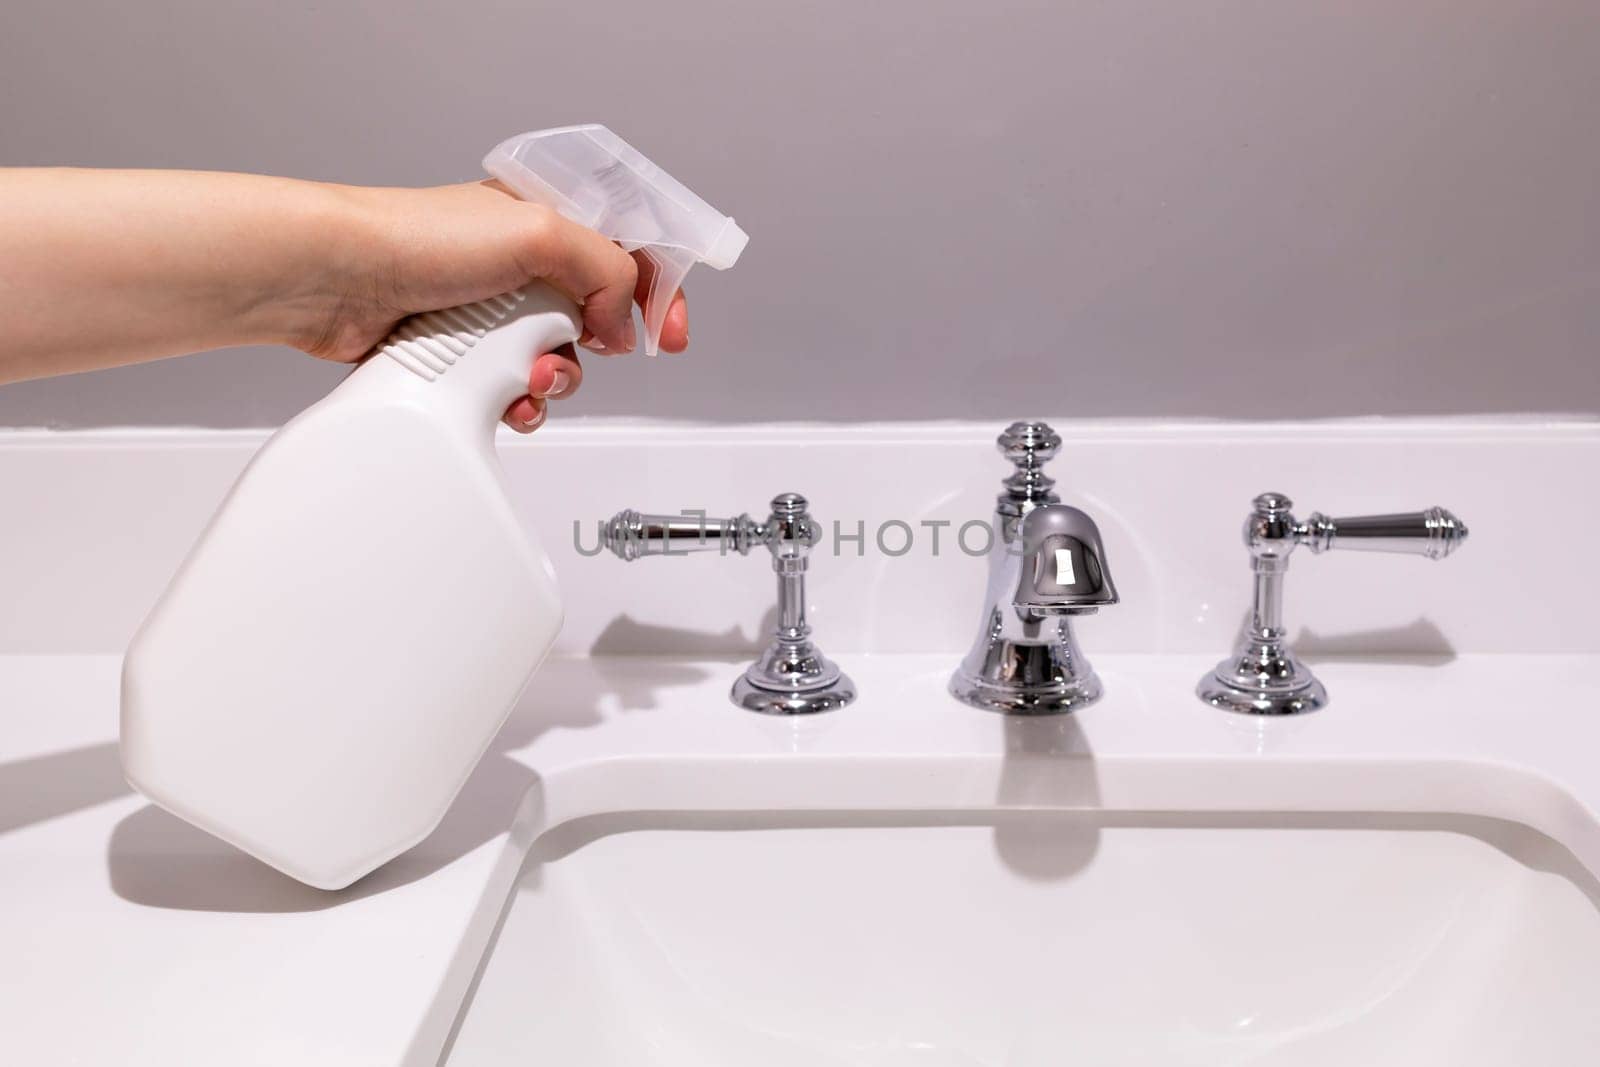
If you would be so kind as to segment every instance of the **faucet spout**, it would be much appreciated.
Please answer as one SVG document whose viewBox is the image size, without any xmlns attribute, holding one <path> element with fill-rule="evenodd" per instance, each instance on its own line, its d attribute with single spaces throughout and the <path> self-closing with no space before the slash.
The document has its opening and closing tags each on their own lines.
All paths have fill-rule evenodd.
<svg viewBox="0 0 1600 1067">
<path fill-rule="evenodd" d="M 1034 507 L 1023 517 L 1020 535 L 1021 559 L 1013 603 L 1023 617 L 1038 618 L 1094 614 L 1102 606 L 1116 604 L 1119 598 L 1106 563 L 1105 552 L 1098 527 L 1087 513 L 1068 505 L 1058 503 Z"/>
<path fill-rule="evenodd" d="M 988 555 L 989 579 L 976 642 L 950 680 L 950 692 L 968 705 L 1009 714 L 1037 715 L 1067 712 L 1089 705 L 1102 695 L 1101 683 L 1081 651 L 1072 628 L 1072 617 L 1090 614 L 1118 601 L 1098 527 L 1084 511 L 1061 503 L 1042 467 L 1062 441 L 1047 424 L 1018 422 L 1009 427 L 997 441 L 1001 451 L 1016 469 L 1003 482 L 993 517 L 994 536 Z"/>
</svg>

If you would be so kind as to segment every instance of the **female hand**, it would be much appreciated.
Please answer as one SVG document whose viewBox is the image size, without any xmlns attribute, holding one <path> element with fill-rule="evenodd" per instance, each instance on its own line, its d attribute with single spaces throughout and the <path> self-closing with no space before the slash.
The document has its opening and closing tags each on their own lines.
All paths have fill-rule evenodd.
<svg viewBox="0 0 1600 1067">
<path fill-rule="evenodd" d="M 631 308 L 647 294 L 653 266 L 645 256 L 627 254 L 611 241 L 543 207 L 518 201 L 495 181 L 423 189 L 354 189 L 369 222 L 371 236 L 344 265 L 343 298 L 327 310 L 325 319 L 301 347 L 318 357 L 340 361 L 359 360 L 406 315 L 488 298 L 542 279 L 571 297 L 582 308 L 584 333 L 578 344 L 607 356 L 633 350 L 636 340 Z M 547 417 L 547 401 L 570 397 L 582 382 L 582 369 L 571 345 L 537 357 L 529 377 L 528 394 L 509 407 L 504 421 L 523 433 L 538 428 Z M 669 308 L 661 340 L 662 350 L 680 353 L 688 343 L 687 307 L 680 291 Z"/>
<path fill-rule="evenodd" d="M 649 290 L 650 262 L 541 206 L 521 202 L 493 181 L 415 190 L 353 187 L 260 176 L 201 172 L 23 168 L 0 170 L 0 327 L 8 341 L 0 353 L 0 382 L 74 372 L 236 345 L 282 343 L 339 363 L 358 361 L 406 315 L 481 300 L 544 279 L 581 305 L 584 330 L 579 343 L 599 353 L 622 354 L 635 346 L 632 307 Z M 525 395 L 508 408 L 505 421 L 525 433 L 545 421 L 548 400 L 571 396 L 583 376 L 574 350 L 568 346 L 535 359 Z M 676 353 L 688 344 L 686 304 L 675 294 L 661 337 L 661 349 Z"/>
</svg>

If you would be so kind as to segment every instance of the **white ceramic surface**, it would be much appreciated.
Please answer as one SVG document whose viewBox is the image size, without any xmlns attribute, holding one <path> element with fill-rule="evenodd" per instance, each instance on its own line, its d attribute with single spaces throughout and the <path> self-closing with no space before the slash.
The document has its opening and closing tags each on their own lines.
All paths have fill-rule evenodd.
<svg viewBox="0 0 1600 1067">
<path fill-rule="evenodd" d="M 1526 553 L 1530 520 L 1550 512 L 1550 486 L 1560 487 L 1560 527 L 1573 532 L 1600 528 L 1600 421 L 1499 420 L 1364 420 L 1279 424 L 1086 422 L 1052 419 L 1064 442 L 1049 468 L 1065 501 L 1089 510 L 1103 532 L 1123 602 L 1081 627 L 1088 652 L 1223 654 L 1249 604 L 1248 566 L 1238 535 L 1253 496 L 1267 489 L 1287 493 L 1301 510 L 1345 514 L 1446 506 L 1468 522 L 1473 542 L 1445 563 L 1359 553 L 1295 558 L 1288 590 L 1289 620 L 1303 648 L 1329 653 L 1600 652 L 1591 606 L 1600 602 L 1600 570 L 1563 551 Z M 562 583 L 568 616 L 555 653 L 706 655 L 758 648 L 774 595 L 768 560 L 706 556 L 625 564 L 596 550 L 596 522 L 622 509 L 764 515 L 774 493 L 805 493 L 825 534 L 813 557 L 811 616 L 827 651 L 962 654 L 972 639 L 984 583 L 983 561 L 952 545 L 963 523 L 988 519 L 1007 464 L 994 451 L 1002 422 L 849 426 L 708 427 L 556 421 L 528 439 L 504 431 L 499 446 L 515 506 L 549 552 Z M 0 523 L 0 653 L 120 652 L 263 435 L 249 432 L 0 433 L 0 489 L 8 520 Z"/>
<path fill-rule="evenodd" d="M 1517 1063 L 1584 1064 L 1600 1044 L 1593 994 L 1600 984 L 1600 887 L 1558 844 L 1513 823 L 1451 818 L 1110 816 L 1031 812 L 921 816 L 885 812 L 840 816 L 621 816 L 591 820 L 549 834 L 537 845 L 449 1060 L 451 1067 L 568 1063 L 597 1067 L 1054 1067 L 1059 1064 L 1461 1067 Z"/>
<path fill-rule="evenodd" d="M 0 657 L 0 939 L 0 1027 L 9 1057 L 31 1064 L 436 1065 L 530 847 L 548 831 L 623 812 L 818 813 L 872 823 L 857 812 L 900 813 L 926 824 L 958 811 L 968 822 L 997 811 L 1109 813 L 1119 819 L 1151 812 L 1223 813 L 1361 816 L 1500 820 L 1552 838 L 1590 872 L 1600 870 L 1600 724 L 1592 688 L 1600 657 L 1500 655 L 1319 660 L 1335 703 L 1303 720 L 1260 722 L 1203 707 L 1190 692 L 1210 656 L 1101 656 L 1106 700 L 1070 718 L 1034 726 L 966 708 L 944 695 L 948 656 L 841 656 L 862 691 L 857 705 L 801 723 L 756 716 L 725 703 L 738 660 L 643 657 L 560 658 L 545 665 L 538 694 L 524 700 L 436 834 L 371 877 L 333 895 L 301 886 L 141 801 L 122 783 L 114 752 L 117 660 L 113 657 Z M 1428 858 L 1411 867 L 1430 893 L 1455 877 L 1480 888 L 1532 879 L 1520 847 L 1494 857 L 1469 841 L 1456 843 L 1479 859 Z M 984 886 L 1012 877 L 989 837 L 975 850 L 955 832 L 929 835 L 944 864 L 963 851 Z M 1378 898 L 1350 893 L 1340 909 L 1304 909 L 1305 938 L 1332 921 L 1354 924 Z M 1353 861 L 1382 843 L 1337 844 L 1348 830 L 1316 831 Z M 789 923 L 802 903 L 788 895 L 767 902 L 773 922 Z M 1247 842 L 1232 857 L 1254 871 L 1270 845 Z M 1151 862 L 1187 872 L 1199 861 L 1177 853 Z M 1156 918 L 1115 911 L 1104 922 L 1134 927 Z M 1531 679 L 1514 712 L 1502 700 L 1518 679 Z M 1049 895 L 1063 886 L 1031 882 L 1004 890 Z M 1177 883 L 1169 887 L 1174 915 L 1192 914 Z M 979 918 L 952 910 L 950 931 Z M 1126 876 L 1110 850 L 1106 876 Z M 668 879 L 641 861 L 643 881 Z M 1572 937 L 1585 924 L 1564 912 Z M 1242 898 L 1240 914 L 1266 905 Z"/>
<path fill-rule="evenodd" d="M 607 982 L 626 982 L 639 1001 L 612 1029 L 626 1052 L 653 1011 L 680 1026 L 667 1037 L 713 1066 L 748 1033 L 712 1026 L 684 998 L 684 980 L 722 991 L 766 1033 L 782 1021 L 751 1006 L 761 980 L 732 938 L 691 925 L 725 915 L 752 948 L 802 953 L 851 931 L 860 959 L 838 964 L 840 987 L 901 968 L 894 955 L 930 931 L 987 967 L 1022 949 L 998 906 L 1023 917 L 1040 945 L 1084 945 L 1029 964 L 1072 991 L 1061 1010 L 1092 1013 L 1103 1049 L 1122 1040 L 1139 1005 L 1113 946 L 1171 960 L 1171 974 L 1146 968 L 1149 1041 L 1224 1035 L 1194 1053 L 1384 1063 L 1378 1042 L 1395 1011 L 1416 1025 L 1394 1062 L 1589 1065 L 1595 1043 L 1561 998 L 1593 990 L 1591 876 L 1600 870 L 1600 636 L 1592 619 L 1600 575 L 1580 538 L 1525 552 L 1549 521 L 1548 485 L 1565 487 L 1559 521 L 1581 531 L 1600 521 L 1600 432 L 1590 425 L 1377 423 L 1289 427 L 1065 426 L 1060 488 L 1100 517 L 1125 603 L 1083 622 L 1081 639 L 1108 687 L 1105 701 L 1067 719 L 1022 724 L 955 704 L 943 685 L 972 634 L 982 562 L 965 556 L 824 554 L 817 562 L 819 636 L 862 691 L 849 709 L 799 722 L 740 713 L 725 698 L 773 596 L 765 560 L 620 561 L 557 553 L 573 519 L 632 506 L 755 510 L 779 488 L 809 492 L 823 520 L 982 514 L 1003 471 L 989 426 L 741 430 L 557 428 L 507 457 L 516 505 L 553 551 L 571 612 L 567 633 L 435 834 L 370 877 L 333 895 L 303 887 L 145 803 L 124 784 L 115 750 L 118 656 L 85 652 L 119 648 L 258 439 L 243 435 L 18 435 L 0 439 L 4 608 L 0 621 L 0 1061 L 33 1065 L 431 1067 L 439 1062 L 502 914 L 507 935 L 491 968 L 544 965 L 516 945 L 523 922 L 565 922 L 580 883 L 620 922 L 626 897 L 659 886 L 661 899 L 636 905 L 684 977 L 618 970 L 603 944 L 631 951 L 642 927 L 573 926 L 571 944 L 595 949 L 563 992 L 580 1022 Z M 1351 555 L 1295 560 L 1289 617 L 1333 699 L 1322 713 L 1286 721 L 1257 721 L 1203 707 L 1191 690 L 1226 648 L 1248 594 L 1237 530 L 1250 494 L 1273 487 L 1329 513 L 1446 504 L 1472 525 L 1472 542 L 1445 563 Z M 815 1038 L 911 1064 L 1027 1063 L 1056 1023 L 1019 1011 L 983 1020 L 913 1002 L 913 990 L 1000 996 L 956 967 L 952 952 L 834 1014 L 816 970 L 793 993 Z M 1037 826 L 1097 828 L 1095 853 L 1070 877 Z M 549 894 L 505 910 L 530 849 L 567 848 L 547 866 Z M 540 1017 L 498 1032 L 511 1050 L 555 1040 Z M 707 813 L 751 828 L 736 832 L 685 828 L 685 813 Z M 476 1015 L 456 1035 L 460 1056 L 476 1043 Z M 1508 1051 L 1486 1032 L 1500 1024 L 1523 1043 Z M 689 935 L 708 944 L 697 963 L 681 956 Z"/>
</svg>

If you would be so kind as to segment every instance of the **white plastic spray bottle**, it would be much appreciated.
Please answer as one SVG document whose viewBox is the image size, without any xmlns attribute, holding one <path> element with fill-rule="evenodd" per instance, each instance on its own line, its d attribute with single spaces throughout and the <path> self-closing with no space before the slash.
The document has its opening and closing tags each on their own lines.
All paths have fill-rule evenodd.
<svg viewBox="0 0 1600 1067">
<path fill-rule="evenodd" d="M 527 685 L 558 633 L 563 613 L 552 564 L 510 508 L 492 441 L 501 415 L 525 390 L 534 356 L 580 337 L 580 311 L 568 298 L 542 282 L 494 299 L 408 318 L 338 388 L 275 433 L 247 467 L 129 646 L 124 666 L 121 732 L 123 765 L 130 782 L 154 802 L 303 882 L 326 889 L 343 887 L 420 841 L 435 827 Z M 589 125 L 523 134 L 495 147 L 483 165 L 512 191 L 649 256 L 657 269 L 644 311 L 646 352 L 654 355 L 670 299 L 694 262 L 731 268 L 748 239 L 738 227 L 604 127 Z"/>
</svg>

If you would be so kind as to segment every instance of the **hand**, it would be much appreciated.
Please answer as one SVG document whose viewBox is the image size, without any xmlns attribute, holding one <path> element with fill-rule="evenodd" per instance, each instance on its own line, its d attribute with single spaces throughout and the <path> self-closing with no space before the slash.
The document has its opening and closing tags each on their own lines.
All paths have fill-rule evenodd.
<svg viewBox="0 0 1600 1067">
<path fill-rule="evenodd" d="M 422 189 L 345 189 L 363 224 L 332 278 L 335 299 L 312 312 L 296 344 L 316 357 L 342 362 L 358 361 L 406 315 L 484 299 L 543 279 L 571 297 L 582 308 L 584 333 L 578 344 L 607 356 L 632 351 L 636 342 L 631 307 L 644 302 L 653 267 L 644 255 L 624 253 L 616 244 L 544 207 L 519 201 L 495 181 Z M 529 376 L 528 394 L 508 407 L 504 421 L 519 432 L 531 432 L 546 421 L 547 401 L 571 396 L 582 382 L 582 369 L 572 345 L 537 356 Z M 669 307 L 661 339 L 662 350 L 680 353 L 688 343 L 687 307 L 681 291 Z"/>
<path fill-rule="evenodd" d="M 543 207 L 520 202 L 493 181 L 426 189 L 359 188 L 252 175 L 173 171 L 104 171 L 67 168 L 0 168 L 0 337 L 0 383 L 115 366 L 230 346 L 286 343 L 328 360 L 356 362 L 408 315 L 480 300 L 544 279 L 583 307 L 584 346 L 618 355 L 633 348 L 632 305 L 649 290 L 649 262 Z M 571 347 L 537 356 L 523 397 L 507 408 L 506 420 L 525 433 L 544 421 L 547 400 L 573 394 L 583 373 Z M 687 307 L 677 293 L 666 317 L 660 347 L 674 353 L 687 346 Z"/>
</svg>

